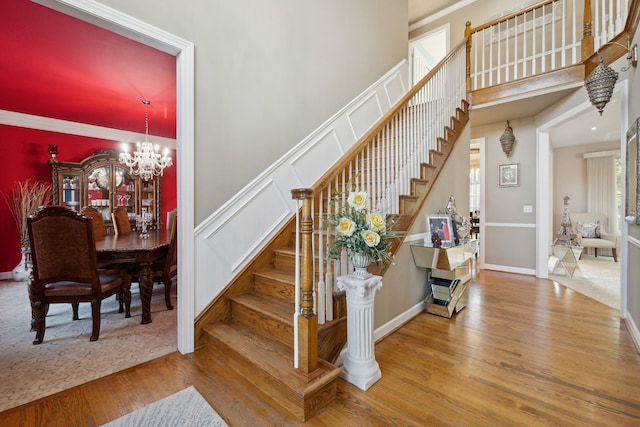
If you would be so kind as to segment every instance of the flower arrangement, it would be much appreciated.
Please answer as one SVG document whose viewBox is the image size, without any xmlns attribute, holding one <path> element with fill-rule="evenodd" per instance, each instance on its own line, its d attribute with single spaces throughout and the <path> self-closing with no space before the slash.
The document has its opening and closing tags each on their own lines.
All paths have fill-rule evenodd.
<svg viewBox="0 0 640 427">
<path fill-rule="evenodd" d="M 326 228 L 335 227 L 335 238 L 330 245 L 328 252 L 329 256 L 334 259 L 339 259 L 344 248 L 349 252 L 367 256 L 373 261 L 379 262 L 392 260 L 392 255 L 387 252 L 393 240 L 401 236 L 403 232 L 395 232 L 391 230 L 396 221 L 396 216 L 385 217 L 381 212 L 368 210 L 368 193 L 364 191 L 351 191 L 346 201 L 338 212 L 329 215 L 325 224 Z M 340 193 L 335 193 L 330 205 L 335 206 L 340 203 Z"/>
<path fill-rule="evenodd" d="M 25 248 L 29 246 L 29 238 L 27 224 L 27 217 L 31 215 L 40 207 L 50 203 L 51 195 L 51 184 L 44 182 L 31 182 L 28 178 L 27 180 L 14 183 L 13 194 L 9 197 L 3 193 L 5 200 L 9 206 L 20 235 L 21 246 Z"/>
</svg>

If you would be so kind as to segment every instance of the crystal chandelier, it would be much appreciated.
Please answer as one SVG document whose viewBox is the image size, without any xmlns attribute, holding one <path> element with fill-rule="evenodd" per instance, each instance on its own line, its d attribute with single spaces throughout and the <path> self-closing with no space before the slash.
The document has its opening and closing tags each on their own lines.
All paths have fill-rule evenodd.
<svg viewBox="0 0 640 427">
<path fill-rule="evenodd" d="M 124 144 L 124 150 L 119 157 L 119 161 L 128 167 L 131 174 L 140 176 L 143 180 L 148 181 L 156 176 L 162 176 L 164 169 L 173 165 L 172 159 L 168 154 L 169 149 L 165 149 L 160 155 L 158 145 L 154 145 L 148 141 L 148 107 L 151 101 L 145 100 L 141 100 L 145 107 L 145 141 L 136 143 L 137 148 L 133 153 L 133 157 L 128 151 L 128 144 Z"/>
</svg>

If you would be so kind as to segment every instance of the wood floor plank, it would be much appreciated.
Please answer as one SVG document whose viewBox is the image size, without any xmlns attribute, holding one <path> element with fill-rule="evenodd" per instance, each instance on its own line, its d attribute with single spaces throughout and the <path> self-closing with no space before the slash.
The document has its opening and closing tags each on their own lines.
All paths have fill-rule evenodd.
<svg viewBox="0 0 640 427">
<path fill-rule="evenodd" d="M 335 401 L 307 422 L 304 426 L 416 426 L 427 425 L 450 426 L 548 426 L 632 426 L 640 424 L 640 357 L 624 324 L 616 310 L 552 282 L 528 276 L 481 270 L 469 285 L 467 307 L 450 319 L 422 313 L 376 345 L 375 355 L 384 376 L 365 392 L 341 379 Z M 31 403 L 0 413 L 0 426 L 97 426 L 193 385 L 231 426 L 295 426 L 301 423 L 272 407 L 257 392 L 249 390 L 249 382 L 230 371 L 208 372 L 206 357 L 174 353 L 164 357 Z"/>
</svg>

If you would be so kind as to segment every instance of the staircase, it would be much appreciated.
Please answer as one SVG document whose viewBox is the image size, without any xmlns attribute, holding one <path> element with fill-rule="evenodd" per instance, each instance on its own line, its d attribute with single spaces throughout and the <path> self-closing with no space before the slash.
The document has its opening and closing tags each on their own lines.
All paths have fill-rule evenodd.
<svg viewBox="0 0 640 427">
<path fill-rule="evenodd" d="M 306 421 L 332 401 L 336 396 L 337 382 L 341 369 L 332 364 L 337 358 L 346 343 L 346 306 L 344 292 L 336 292 L 333 296 L 334 320 L 318 326 L 318 369 L 307 374 L 293 368 L 294 353 L 293 346 L 294 335 L 293 320 L 295 297 L 295 222 L 284 228 L 270 249 L 262 254 L 263 261 L 257 260 L 251 274 L 250 284 L 244 284 L 244 291 L 230 291 L 237 294 L 228 297 L 228 315 L 215 322 L 203 325 L 203 347 L 196 352 L 195 360 L 203 371 L 217 374 L 238 376 L 251 385 L 251 390 L 245 391 L 294 416 L 301 421 Z M 422 205 L 462 130 L 468 121 L 468 103 L 464 101 L 443 133 L 444 137 L 438 138 L 437 149 L 431 150 L 429 163 L 422 163 L 420 176 L 411 180 L 411 194 L 401 196 L 401 219 L 397 228 L 407 230 L 419 214 Z"/>
<path fill-rule="evenodd" d="M 321 262 L 323 243 L 331 236 L 322 234 L 317 227 L 329 208 L 324 202 L 333 189 L 358 177 L 358 188 L 369 193 L 372 205 L 399 216 L 395 230 L 407 231 L 420 216 L 422 207 L 463 130 L 469 121 L 469 103 L 465 100 L 456 108 L 457 100 L 470 96 L 476 104 L 483 100 L 481 91 L 501 93 L 491 88 L 473 88 L 472 82 L 484 81 L 479 77 L 483 70 L 471 72 L 470 59 L 472 35 L 495 24 L 490 22 L 475 29 L 468 28 L 465 40 L 413 88 L 322 177 L 309 189 L 299 189 L 295 198 L 303 199 L 303 209 L 315 216 L 307 222 L 316 227 L 313 233 L 319 253 L 301 257 L 304 272 L 314 272 L 302 278 L 301 290 L 295 291 L 296 263 L 296 217 L 292 219 L 225 289 L 197 319 L 195 361 L 205 374 L 224 379 L 225 390 L 220 390 L 234 401 L 249 402 L 255 406 L 267 404 L 302 421 L 308 420 L 335 398 L 340 369 L 333 364 L 346 344 L 346 300 L 343 292 L 334 292 L 326 279 L 349 273 L 341 266 Z M 315 315 L 323 309 L 316 294 L 313 314 L 304 314 L 307 327 L 298 337 L 313 336 L 295 351 L 294 313 L 298 310 L 295 299 L 298 293 L 307 297 L 326 284 L 333 315 L 324 323 L 325 314 Z M 550 0 L 527 8 L 521 15 L 534 14 L 537 9 L 552 7 Z M 583 51 L 583 62 L 579 63 L 581 80 L 585 74 L 582 68 L 596 55 Z M 517 82 L 517 92 L 525 92 L 531 86 L 529 77 Z M 295 354 L 301 355 L 306 367 L 294 368 Z M 303 255 L 311 247 L 308 228 L 305 233 Z M 631 14 L 637 26 L 639 8 L 634 0 Z M 370 267 L 372 273 L 383 274 L 385 266 L 378 266 L 376 271 Z M 586 30 L 582 44 L 587 46 L 590 36 Z M 395 253 L 402 242 L 395 241 L 391 250 Z M 505 22 L 517 17 L 509 15 Z M 445 117 L 454 110 L 454 117 Z M 474 43 L 481 49 L 484 43 Z M 483 53 L 472 57 L 483 57 Z"/>
</svg>

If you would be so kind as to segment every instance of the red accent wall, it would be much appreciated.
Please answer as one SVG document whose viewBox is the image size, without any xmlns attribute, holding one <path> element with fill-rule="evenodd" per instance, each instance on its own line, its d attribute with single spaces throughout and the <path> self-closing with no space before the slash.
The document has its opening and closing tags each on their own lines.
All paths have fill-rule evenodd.
<svg viewBox="0 0 640 427">
<path fill-rule="evenodd" d="M 57 144 L 59 152 L 57 157 L 61 161 L 69 161 L 78 162 L 104 148 L 120 148 L 121 141 L 111 141 L 10 126 L 0 125 L 0 192 L 11 198 L 14 182 L 29 179 L 33 181 L 42 181 L 51 182 L 51 169 L 47 161 L 52 157 L 48 153 L 48 144 Z M 4 196 L 0 198 L 0 272 L 10 272 L 18 263 L 21 257 L 19 235 L 8 205 L 4 200 Z M 171 155 L 174 161 L 174 166 L 166 170 L 161 182 L 162 192 L 161 198 L 163 223 L 166 218 L 166 213 L 177 206 L 176 169 L 176 152 L 172 151 Z"/>
</svg>

